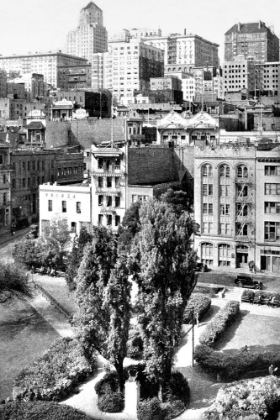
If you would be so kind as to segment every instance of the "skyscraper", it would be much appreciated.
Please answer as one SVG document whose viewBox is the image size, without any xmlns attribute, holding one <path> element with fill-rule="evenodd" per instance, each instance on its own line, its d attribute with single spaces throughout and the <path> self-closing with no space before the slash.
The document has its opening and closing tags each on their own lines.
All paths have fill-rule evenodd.
<svg viewBox="0 0 280 420">
<path fill-rule="evenodd" d="M 107 51 L 107 31 L 103 24 L 103 12 L 95 3 L 91 2 L 81 10 L 78 28 L 69 32 L 67 36 L 67 41 L 66 50 L 69 54 L 85 58 L 91 62 L 94 53 L 101 53 Z"/>
</svg>

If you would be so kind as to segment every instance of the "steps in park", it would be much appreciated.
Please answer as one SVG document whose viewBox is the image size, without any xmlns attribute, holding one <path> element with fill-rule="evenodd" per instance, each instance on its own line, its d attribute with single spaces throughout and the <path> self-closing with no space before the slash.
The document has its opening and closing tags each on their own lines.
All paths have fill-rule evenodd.
<svg viewBox="0 0 280 420">
<path fill-rule="evenodd" d="M 224 299 L 230 300 L 241 301 L 241 297 L 244 289 L 240 288 L 230 288 L 225 292 Z"/>
</svg>

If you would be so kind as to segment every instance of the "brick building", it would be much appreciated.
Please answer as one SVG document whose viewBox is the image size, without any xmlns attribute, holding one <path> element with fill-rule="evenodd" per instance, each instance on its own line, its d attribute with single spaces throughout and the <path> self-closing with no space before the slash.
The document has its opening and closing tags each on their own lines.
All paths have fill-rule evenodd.
<svg viewBox="0 0 280 420">
<path fill-rule="evenodd" d="M 83 64 L 85 65 L 65 66 L 58 66 L 58 77 L 57 86 L 59 89 L 67 91 L 72 89 L 87 88 L 91 88 L 91 64 Z"/>
<path fill-rule="evenodd" d="M 11 172 L 13 168 L 10 161 L 10 149 L 8 143 L 0 143 L 0 229 L 6 226 L 9 226 L 11 221 Z"/>
<path fill-rule="evenodd" d="M 112 96 L 110 90 L 100 89 L 99 91 L 85 90 L 76 89 L 71 91 L 59 91 L 55 94 L 58 101 L 65 99 L 72 102 L 75 106 L 79 106 L 85 109 L 89 116 L 89 117 L 104 118 L 111 118 Z"/>
</svg>

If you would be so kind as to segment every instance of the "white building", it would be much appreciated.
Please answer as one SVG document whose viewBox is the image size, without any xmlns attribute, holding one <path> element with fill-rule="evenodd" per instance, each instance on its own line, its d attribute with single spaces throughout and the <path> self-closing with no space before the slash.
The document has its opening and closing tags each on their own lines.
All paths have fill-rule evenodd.
<svg viewBox="0 0 280 420">
<path fill-rule="evenodd" d="M 79 235 L 81 228 L 85 228 L 89 231 L 91 231 L 91 219 L 92 215 L 91 210 L 91 186 L 86 184 L 62 185 L 64 186 L 43 184 L 39 187 L 40 219 L 40 235 L 45 227 L 53 218 L 63 218 L 67 219 L 69 228 L 75 234 Z"/>
</svg>

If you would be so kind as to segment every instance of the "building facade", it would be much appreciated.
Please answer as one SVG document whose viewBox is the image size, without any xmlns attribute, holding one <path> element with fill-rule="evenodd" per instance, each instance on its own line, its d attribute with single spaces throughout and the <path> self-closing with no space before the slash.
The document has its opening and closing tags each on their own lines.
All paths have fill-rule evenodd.
<svg viewBox="0 0 280 420">
<path fill-rule="evenodd" d="M 66 50 L 67 54 L 85 58 L 91 63 L 93 53 L 101 53 L 107 51 L 107 31 L 103 24 L 103 12 L 94 2 L 90 2 L 87 6 L 81 9 L 78 28 L 69 32 L 67 36 Z"/>
<path fill-rule="evenodd" d="M 254 261 L 257 271 L 263 271 L 279 273 L 280 255 L 280 230 L 278 197 L 280 193 L 279 150 L 279 143 L 261 146 L 261 142 L 257 146 L 243 143 L 234 145 L 226 144 L 213 148 L 208 147 L 200 148 L 195 147 L 194 157 L 195 201 L 195 220 L 201 225 L 201 236 L 195 238 L 195 245 L 201 262 L 214 269 L 237 268 L 248 270 L 248 262 Z"/>
<path fill-rule="evenodd" d="M 225 48 L 224 57 L 225 61 L 232 61 L 237 55 L 244 55 L 245 59 L 250 58 L 258 62 L 268 62 L 279 61 L 279 39 L 269 27 L 263 22 L 259 21 L 260 22 L 246 23 L 238 23 L 231 27 L 225 34 Z"/>
<path fill-rule="evenodd" d="M 58 66 L 58 76 L 57 87 L 62 90 L 66 90 L 84 88 L 91 88 L 91 64 L 83 64 L 85 65 L 67 66 Z"/>
<path fill-rule="evenodd" d="M 23 73 L 33 73 L 40 74 L 44 76 L 44 81 L 54 87 L 57 87 L 58 77 L 58 67 L 61 66 L 82 65 L 87 64 L 87 60 L 83 58 L 74 56 L 59 52 L 54 53 L 50 52 L 48 53 L 39 53 L 24 55 L 0 56 L 0 68 L 5 70 L 8 74 L 11 71 L 15 71 Z"/>
<path fill-rule="evenodd" d="M 10 150 L 9 145 L 4 143 L 0 143 L 0 228 L 10 225 L 11 221 L 11 173 L 13 169 L 13 165 L 11 164 L 10 157 Z"/>
<path fill-rule="evenodd" d="M 39 224 L 40 226 L 40 235 L 43 231 L 45 226 L 46 226 L 50 223 L 52 219 L 61 218 L 61 219 L 65 218 L 68 222 L 68 226 L 72 233 L 79 236 L 81 229 L 84 228 L 89 232 L 91 232 L 91 186 L 84 184 L 78 184 L 74 185 L 67 185 L 63 186 L 55 185 L 41 185 L 39 190 L 40 216 Z"/>
</svg>

